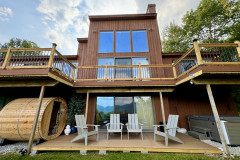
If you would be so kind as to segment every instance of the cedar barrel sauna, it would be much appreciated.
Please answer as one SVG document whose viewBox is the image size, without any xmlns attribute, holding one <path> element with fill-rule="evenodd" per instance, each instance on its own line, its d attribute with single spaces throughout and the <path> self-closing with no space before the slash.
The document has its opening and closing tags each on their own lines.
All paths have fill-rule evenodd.
<svg viewBox="0 0 240 160">
<path fill-rule="evenodd" d="M 17 141 L 25 141 L 29 140 L 38 103 L 39 99 L 37 98 L 19 98 L 21 99 L 16 99 L 8 103 L 0 112 L 0 138 L 5 139 Z M 67 112 L 67 104 L 64 99 L 56 97 L 52 98 L 43 98 L 40 113 L 36 130 L 34 140 L 41 139 L 48 140 L 53 139 L 59 136 L 63 130 L 66 124 Z"/>
</svg>

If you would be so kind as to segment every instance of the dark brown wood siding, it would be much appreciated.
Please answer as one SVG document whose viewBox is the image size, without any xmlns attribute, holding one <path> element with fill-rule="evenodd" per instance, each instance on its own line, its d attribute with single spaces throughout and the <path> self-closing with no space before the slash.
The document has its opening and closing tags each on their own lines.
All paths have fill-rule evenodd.
<svg viewBox="0 0 240 160">
<path fill-rule="evenodd" d="M 210 103 L 207 92 L 205 86 L 187 85 L 182 85 L 181 87 L 177 87 L 176 89 L 169 97 L 170 114 L 175 114 L 179 115 L 179 127 L 183 127 L 184 128 L 189 129 L 188 124 L 188 118 L 187 120 L 188 115 L 213 115 Z M 213 86 L 212 84 L 212 88 L 213 94 L 219 114 L 220 115 L 238 115 L 238 112 L 234 101 L 231 95 L 231 90 L 229 86 Z"/>
<path fill-rule="evenodd" d="M 87 44 L 87 48 L 84 43 L 79 43 L 78 53 L 78 57 L 79 66 L 85 66 L 98 65 L 98 58 L 103 57 L 149 57 L 150 64 L 162 64 L 162 60 L 161 51 L 162 50 L 157 21 L 156 19 L 143 19 L 141 20 L 122 20 L 100 21 L 91 21 L 90 24 L 89 35 Z M 146 30 L 147 34 L 148 46 L 149 52 L 144 52 L 140 53 L 136 52 L 122 53 L 98 53 L 99 35 L 100 31 L 118 31 L 121 30 Z M 90 76 L 88 77 L 96 77 L 97 69 L 87 70 L 86 69 L 81 71 L 83 73 L 78 78 L 85 78 L 83 71 Z M 152 77 L 164 77 L 163 69 L 158 68 L 154 68 L 152 71 Z"/>
</svg>

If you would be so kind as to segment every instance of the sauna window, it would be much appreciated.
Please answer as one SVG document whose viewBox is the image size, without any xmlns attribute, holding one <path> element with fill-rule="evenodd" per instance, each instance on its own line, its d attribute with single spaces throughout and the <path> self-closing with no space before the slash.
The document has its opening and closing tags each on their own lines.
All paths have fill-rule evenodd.
<svg viewBox="0 0 240 160">
<path fill-rule="evenodd" d="M 130 42 L 130 31 L 116 31 L 116 50 L 117 54 L 119 52 L 129 52 L 131 51 Z"/>
<path fill-rule="evenodd" d="M 49 126 L 48 135 L 52 135 L 57 133 L 59 131 L 57 131 L 59 123 L 61 112 L 60 108 L 61 104 L 61 102 L 54 101 L 53 107 L 52 109 L 51 118 Z"/>
<path fill-rule="evenodd" d="M 112 53 L 113 51 L 113 40 L 114 36 L 113 35 L 113 31 L 102 31 L 104 32 L 100 32 L 99 39 L 99 53 Z"/>
<path fill-rule="evenodd" d="M 134 30 L 136 31 L 132 31 L 132 40 L 133 48 L 133 52 L 148 52 L 147 36 L 146 30 Z"/>
</svg>

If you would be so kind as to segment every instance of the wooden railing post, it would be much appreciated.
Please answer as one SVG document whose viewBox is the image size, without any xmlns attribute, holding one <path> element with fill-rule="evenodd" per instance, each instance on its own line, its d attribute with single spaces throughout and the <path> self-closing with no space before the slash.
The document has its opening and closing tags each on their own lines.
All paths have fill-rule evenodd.
<svg viewBox="0 0 240 160">
<path fill-rule="evenodd" d="M 73 82 L 75 78 L 75 72 L 76 68 L 73 68 L 72 76 Z"/>
<path fill-rule="evenodd" d="M 240 58 L 240 41 L 238 40 L 233 42 L 239 46 L 235 47 L 237 48 L 238 55 Z"/>
<path fill-rule="evenodd" d="M 195 39 L 193 40 L 195 52 L 197 59 L 198 65 L 202 65 L 203 63 L 200 51 L 199 46 L 197 40 L 198 39 Z"/>
<path fill-rule="evenodd" d="M 4 60 L 2 67 L 2 69 L 5 69 L 8 65 L 10 61 L 12 55 L 11 51 L 12 47 L 10 46 L 8 49 L 7 53 Z"/>
<path fill-rule="evenodd" d="M 51 68 L 53 63 L 54 56 L 57 44 L 56 43 L 52 43 L 52 47 L 51 54 L 50 55 L 48 64 L 48 68 Z"/>
<path fill-rule="evenodd" d="M 174 64 L 176 63 L 172 63 L 173 71 L 174 78 L 178 77 L 177 76 L 176 72 L 176 68 Z"/>
<path fill-rule="evenodd" d="M 108 64 L 106 64 L 105 75 L 105 81 L 107 81 L 108 77 Z"/>
<path fill-rule="evenodd" d="M 141 67 L 141 63 L 139 63 L 139 80 L 142 80 L 142 76 Z"/>
</svg>

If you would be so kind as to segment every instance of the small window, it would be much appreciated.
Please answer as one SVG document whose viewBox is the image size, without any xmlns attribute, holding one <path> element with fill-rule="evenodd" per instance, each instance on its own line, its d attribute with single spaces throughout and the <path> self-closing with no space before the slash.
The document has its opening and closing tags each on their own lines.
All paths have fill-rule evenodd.
<svg viewBox="0 0 240 160">
<path fill-rule="evenodd" d="M 105 32 L 100 32 L 99 45 L 99 53 L 112 53 L 113 51 L 113 31 L 103 31 Z"/>
<path fill-rule="evenodd" d="M 136 31 L 132 31 L 132 36 L 133 48 L 133 52 L 148 52 L 147 38 L 146 31 L 147 30 L 138 30 Z"/>
<path fill-rule="evenodd" d="M 116 52 L 129 52 L 131 51 L 130 44 L 130 32 L 128 31 L 116 31 Z"/>
</svg>

